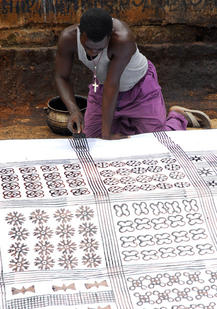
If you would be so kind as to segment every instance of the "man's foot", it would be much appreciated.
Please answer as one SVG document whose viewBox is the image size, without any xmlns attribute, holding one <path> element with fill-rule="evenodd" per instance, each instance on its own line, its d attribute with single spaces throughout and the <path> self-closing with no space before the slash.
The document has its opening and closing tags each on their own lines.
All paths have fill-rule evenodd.
<svg viewBox="0 0 217 309">
<path fill-rule="evenodd" d="M 177 112 L 181 114 L 185 117 L 188 122 L 188 127 L 199 128 L 210 129 L 211 127 L 211 121 L 208 115 L 205 113 L 201 111 L 197 110 L 193 110 L 189 109 L 179 106 L 173 106 L 168 110 Z"/>
</svg>

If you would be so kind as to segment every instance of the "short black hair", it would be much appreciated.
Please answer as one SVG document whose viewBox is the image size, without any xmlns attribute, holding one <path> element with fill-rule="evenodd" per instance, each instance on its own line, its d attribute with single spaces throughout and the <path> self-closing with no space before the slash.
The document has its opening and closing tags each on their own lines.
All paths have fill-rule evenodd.
<svg viewBox="0 0 217 309">
<path fill-rule="evenodd" d="M 109 14 L 108 12 L 101 8 L 92 8 L 88 10 L 81 16 L 79 28 L 81 33 L 86 33 L 87 37 L 94 42 L 98 42 L 102 40 L 107 36 L 111 35 L 113 25 L 112 18 Z"/>
</svg>

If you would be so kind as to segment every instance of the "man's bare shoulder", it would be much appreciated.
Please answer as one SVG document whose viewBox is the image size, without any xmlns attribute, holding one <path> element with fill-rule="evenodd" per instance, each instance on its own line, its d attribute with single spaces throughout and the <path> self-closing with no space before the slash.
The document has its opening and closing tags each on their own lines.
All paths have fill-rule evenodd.
<svg viewBox="0 0 217 309">
<path fill-rule="evenodd" d="M 61 32 L 58 43 L 59 48 L 70 49 L 74 50 L 77 49 L 77 24 L 73 25 L 72 25 L 66 28 Z"/>
<path fill-rule="evenodd" d="M 110 41 L 108 54 L 110 59 L 115 55 L 116 56 L 120 57 L 120 54 L 121 55 L 127 58 L 132 56 L 135 53 L 136 49 L 136 44 L 135 39 L 133 33 L 129 27 L 126 23 L 117 19 L 113 19 L 113 29 L 111 39 Z"/>
<path fill-rule="evenodd" d="M 62 31 L 61 36 L 62 37 L 65 39 L 71 38 L 75 36 L 77 32 L 77 29 L 78 25 L 76 24 L 74 25 L 72 25 L 66 28 Z"/>
<path fill-rule="evenodd" d="M 113 31 L 114 37 L 117 41 L 128 42 L 134 42 L 135 40 L 133 33 L 129 26 L 123 21 L 113 18 Z"/>
</svg>

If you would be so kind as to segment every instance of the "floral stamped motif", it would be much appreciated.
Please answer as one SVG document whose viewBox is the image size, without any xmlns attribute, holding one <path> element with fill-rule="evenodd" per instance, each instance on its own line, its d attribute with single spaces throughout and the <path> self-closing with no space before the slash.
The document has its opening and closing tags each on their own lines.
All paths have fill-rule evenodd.
<svg viewBox="0 0 217 309">
<path fill-rule="evenodd" d="M 72 254 L 76 249 L 77 248 L 76 243 L 68 239 L 64 240 L 64 239 L 59 242 L 57 247 L 59 251 L 63 253 L 64 254 Z"/>
<path fill-rule="evenodd" d="M 83 224 L 79 226 L 79 234 L 81 234 L 85 237 L 90 237 L 96 234 L 97 232 L 97 227 L 92 223 L 83 223 Z"/>
<path fill-rule="evenodd" d="M 23 214 L 21 213 L 17 213 L 19 212 L 16 211 L 12 212 L 8 213 L 8 214 L 5 219 L 8 224 L 15 226 L 21 225 L 25 222 L 25 218 Z"/>
<path fill-rule="evenodd" d="M 41 270 L 49 270 L 54 267 L 54 263 L 55 263 L 54 259 L 53 259 L 48 255 L 44 255 L 46 256 L 42 256 L 36 257 L 35 262 L 35 266 L 36 266 Z"/>
<path fill-rule="evenodd" d="M 15 211 L 8 213 L 6 217 L 5 218 L 5 222 L 6 220 L 7 224 L 12 226 L 8 234 L 9 235 L 11 240 L 14 241 L 10 246 L 8 250 L 8 252 L 11 256 L 12 258 L 9 262 L 9 268 L 10 268 L 15 272 L 19 272 L 24 271 L 28 269 L 30 264 L 28 260 L 27 261 L 27 257 L 29 250 L 28 246 L 23 242 L 28 239 L 29 233 L 29 232 L 23 225 L 26 221 L 25 217 L 22 213 Z"/>
<path fill-rule="evenodd" d="M 23 226 L 16 226 L 12 228 L 9 232 L 9 236 L 13 239 L 18 240 L 16 241 L 26 240 L 29 235 L 29 233 L 27 229 L 22 227 Z"/>
<path fill-rule="evenodd" d="M 96 237 L 98 226 L 91 222 L 95 214 L 93 209 L 90 206 L 82 205 L 76 209 L 58 208 L 53 211 L 49 211 L 42 208 L 37 208 L 29 211 L 26 218 L 22 212 L 16 211 L 8 212 L 5 217 L 5 221 L 9 228 L 8 233 L 12 242 L 8 246 L 8 252 L 11 257 L 8 264 L 10 269 L 15 272 L 22 272 L 31 269 L 37 269 L 47 271 L 54 269 L 55 265 L 65 269 L 72 269 L 82 264 L 89 268 L 94 268 L 101 264 L 101 258 L 98 253 L 99 243 Z M 27 242 L 30 236 L 35 240 L 31 249 Z M 53 237 L 58 239 L 55 245 L 51 240 Z M 31 260 L 28 259 L 30 252 L 34 253 Z M 81 236 L 79 241 L 77 237 L 73 239 L 76 234 Z M 77 256 L 79 250 L 84 253 Z M 28 228 L 24 227 L 26 223 Z M 72 221 L 74 217 L 76 220 Z"/>
<path fill-rule="evenodd" d="M 54 245 L 50 242 L 50 238 L 52 238 L 53 234 L 53 230 L 48 226 L 44 225 L 47 224 L 50 217 L 46 211 L 38 209 L 36 209 L 36 210 L 30 213 L 29 218 L 32 222 L 32 223 L 37 225 L 34 229 L 33 234 L 38 240 L 35 245 L 34 249 L 38 256 L 36 256 L 34 260 L 34 264 L 38 269 L 43 270 L 49 270 L 53 268 L 55 264 L 55 260 L 51 257 L 51 253 L 52 255 L 54 251 Z"/>
<path fill-rule="evenodd" d="M 79 219 L 84 221 L 85 220 L 89 221 L 90 220 L 94 217 L 94 212 L 90 207 L 86 206 L 82 206 L 78 209 L 77 209 L 76 213 L 76 217 L 79 218 Z"/>
<path fill-rule="evenodd" d="M 56 228 L 55 234 L 59 237 L 59 241 L 57 242 L 57 246 L 56 248 L 59 255 L 58 259 L 57 257 L 57 262 L 59 266 L 65 269 L 71 269 L 75 268 L 78 264 L 78 258 L 74 256 L 75 251 L 76 253 L 77 247 L 77 243 L 73 241 L 72 237 L 76 234 L 75 233 L 77 229 L 75 224 L 72 228 L 72 225 L 70 223 L 74 217 L 74 216 L 73 212 L 68 209 L 64 208 L 60 208 L 55 211 L 53 215 L 54 218 L 59 224 Z M 72 166 L 68 166 L 69 169 Z"/>
<path fill-rule="evenodd" d="M 53 233 L 53 231 L 49 228 L 51 227 L 45 226 L 41 226 L 43 225 L 36 227 L 34 231 L 33 235 L 37 237 L 35 238 L 46 240 L 52 237 Z"/>
<path fill-rule="evenodd" d="M 98 241 L 97 241 L 93 238 L 84 238 L 80 243 L 80 248 L 82 249 L 86 252 L 93 252 L 98 249 L 99 245 Z"/>
<path fill-rule="evenodd" d="M 101 260 L 100 256 L 99 256 L 94 253 L 89 253 L 85 254 L 82 258 L 82 263 L 88 267 L 91 268 L 96 267 L 101 264 Z"/>
<path fill-rule="evenodd" d="M 62 209 L 58 209 L 54 214 L 54 218 L 59 222 L 64 223 L 70 222 L 72 220 L 73 216 L 72 212 L 63 208 L 60 208 Z"/>
<path fill-rule="evenodd" d="M 98 229 L 96 225 L 91 222 L 87 222 L 94 218 L 94 211 L 91 207 L 87 206 L 80 206 L 76 211 L 75 216 L 84 222 L 78 226 L 78 233 L 84 238 L 80 241 L 80 245 L 79 248 L 83 251 L 84 255 L 82 257 L 82 264 L 88 267 L 89 268 L 93 268 L 99 266 L 101 263 L 101 258 L 97 253 L 98 248 L 99 250 L 99 242 L 95 239 Z"/>
<path fill-rule="evenodd" d="M 22 256 L 28 255 L 27 254 L 29 250 L 29 249 L 26 244 L 18 242 L 15 242 L 15 243 L 11 245 L 8 251 L 13 257 L 18 258 Z"/>
<path fill-rule="evenodd" d="M 56 231 L 56 235 L 57 235 L 61 238 L 69 238 L 73 236 L 75 232 L 75 230 L 71 225 L 67 224 L 59 224 L 61 225 L 57 226 Z"/>
<path fill-rule="evenodd" d="M 69 254 L 63 254 L 58 260 L 58 265 L 64 268 L 65 269 L 71 269 L 75 268 L 78 264 L 78 260 L 75 256 L 74 258 L 73 255 Z"/>
<path fill-rule="evenodd" d="M 29 264 L 28 260 L 24 257 L 20 256 L 21 257 L 10 260 L 9 265 L 9 267 L 13 270 L 11 271 L 20 272 L 27 270 L 29 268 Z"/>
<path fill-rule="evenodd" d="M 38 209 L 36 210 L 30 214 L 30 217 L 29 217 L 31 221 L 35 224 L 37 224 L 37 223 L 41 225 L 42 224 L 47 222 L 49 218 L 49 217 L 45 211 L 43 210 Z"/>
<path fill-rule="evenodd" d="M 41 256 L 48 255 L 52 253 L 53 253 L 54 249 L 54 247 L 49 241 L 45 240 L 46 241 L 42 240 L 37 243 L 36 243 L 35 247 L 35 251 Z"/>
</svg>

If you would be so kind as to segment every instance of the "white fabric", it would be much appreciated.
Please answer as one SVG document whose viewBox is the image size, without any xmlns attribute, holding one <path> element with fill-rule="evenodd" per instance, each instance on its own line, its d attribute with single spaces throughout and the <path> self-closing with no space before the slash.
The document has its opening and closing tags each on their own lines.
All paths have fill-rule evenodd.
<svg viewBox="0 0 217 309">
<path fill-rule="evenodd" d="M 133 136 L 125 140 L 111 141 L 96 139 L 8 140 L 0 142 L 0 224 L 1 228 L 0 245 L 0 309 L 62 308 L 101 309 L 217 309 L 217 143 L 217 129 L 152 133 Z"/>
<path fill-rule="evenodd" d="M 0 141 L 1 149 L 0 162 L 3 163 L 7 162 L 35 160 L 40 159 L 44 160 L 51 159 L 65 159 L 69 158 L 73 159 L 77 157 L 75 152 L 72 152 L 68 139 L 29 139 L 25 140 L 4 140 Z M 105 158 L 109 159 L 116 157 L 121 157 L 138 155 L 148 155 L 154 153 L 160 153 L 165 150 L 165 146 L 162 145 L 154 138 L 152 132 L 133 136 L 126 139 L 112 141 L 92 138 L 87 139 L 91 155 L 98 160 Z M 168 131 L 167 135 L 173 138 L 175 137 L 176 142 L 186 151 L 204 151 L 208 149 L 213 149 L 213 151 L 217 151 L 217 146 L 216 139 L 217 129 L 213 129 L 211 130 L 201 130 L 198 132 L 197 130 L 179 131 Z"/>
</svg>

